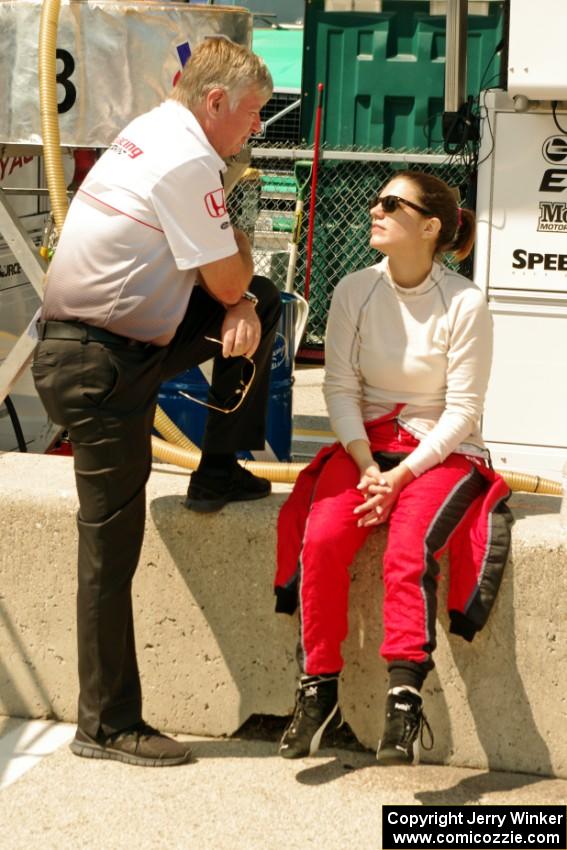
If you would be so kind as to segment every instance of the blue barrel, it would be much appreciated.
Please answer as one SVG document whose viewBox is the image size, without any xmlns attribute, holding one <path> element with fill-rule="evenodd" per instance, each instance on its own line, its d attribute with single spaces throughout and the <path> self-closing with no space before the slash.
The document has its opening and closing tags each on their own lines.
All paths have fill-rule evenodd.
<svg viewBox="0 0 567 850">
<path fill-rule="evenodd" d="M 281 292 L 282 312 L 274 342 L 270 380 L 265 452 L 239 452 L 241 458 L 287 461 L 291 461 L 292 429 L 292 393 L 295 346 L 295 332 L 297 312 L 297 300 L 292 293 Z M 195 367 L 162 384 L 158 396 L 158 404 L 177 426 L 192 442 L 201 448 L 208 409 L 179 395 L 181 390 L 202 401 L 207 401 L 209 384 L 200 367 Z"/>
</svg>

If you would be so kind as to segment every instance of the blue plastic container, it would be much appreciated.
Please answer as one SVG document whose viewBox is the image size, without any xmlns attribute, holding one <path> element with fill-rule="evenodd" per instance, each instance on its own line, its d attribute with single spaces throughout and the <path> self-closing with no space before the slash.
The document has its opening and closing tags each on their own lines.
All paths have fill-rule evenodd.
<svg viewBox="0 0 567 850">
<path fill-rule="evenodd" d="M 294 294 L 281 292 L 282 312 L 274 343 L 269 392 L 265 450 L 258 452 L 241 452 L 239 456 L 263 460 L 290 461 L 292 440 L 292 394 L 295 345 L 295 332 L 298 304 Z M 209 385 L 201 369 L 195 367 L 162 384 L 158 397 L 158 404 L 177 426 L 192 442 L 201 448 L 208 409 L 183 397 L 180 390 L 202 401 L 207 401 Z"/>
</svg>

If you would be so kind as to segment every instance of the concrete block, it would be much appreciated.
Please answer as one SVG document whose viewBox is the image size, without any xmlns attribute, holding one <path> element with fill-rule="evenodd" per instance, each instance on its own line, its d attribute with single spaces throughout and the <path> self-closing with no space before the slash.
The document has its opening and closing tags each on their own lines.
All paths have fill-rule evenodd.
<svg viewBox="0 0 567 850">
<path fill-rule="evenodd" d="M 252 714 L 286 715 L 292 711 L 296 677 L 295 654 L 297 618 L 272 613 L 276 515 L 290 488 L 278 484 L 269 500 L 228 506 L 213 516 L 195 515 L 181 507 L 188 480 L 185 471 L 160 465 L 149 481 L 146 536 L 134 589 L 136 632 L 147 720 L 171 731 L 217 736 L 233 734 Z M 470 644 L 448 634 L 444 577 L 440 587 L 437 663 L 424 688 L 426 712 L 435 734 L 435 745 L 423 760 L 438 763 L 567 777 L 567 730 L 563 681 L 567 658 L 567 628 L 563 611 L 567 579 L 564 568 L 567 549 L 559 534 L 557 498 L 516 495 L 512 502 L 516 517 L 511 557 L 495 609 L 485 630 Z M 0 454 L 3 504 L 0 522 L 0 714 L 75 720 L 77 691 L 74 613 L 76 542 L 75 518 L 76 502 L 71 460 L 59 457 Z M 344 647 L 345 665 L 341 683 L 341 704 L 346 719 L 361 742 L 374 749 L 381 731 L 387 676 L 377 652 L 382 638 L 381 560 L 386 532 L 376 531 L 353 562 L 350 604 L 350 633 Z"/>
<path fill-rule="evenodd" d="M 231 506 L 212 516 L 192 514 L 181 505 L 188 483 L 188 474 L 171 466 L 153 472 L 148 487 L 148 506 L 145 541 L 133 588 L 137 647 L 147 715 L 154 723 L 172 730 L 217 736 L 234 732 L 253 713 L 285 714 L 289 709 L 295 682 L 294 654 L 295 623 L 273 613 L 272 584 L 275 544 L 275 518 L 284 494 L 257 502 Z M 2 549 L 0 573 L 0 714 L 28 717 L 55 717 L 67 721 L 76 721 L 77 659 L 75 640 L 76 538 L 75 515 L 77 507 L 71 459 L 35 455 L 0 454 L 4 506 L 1 521 Z"/>
</svg>

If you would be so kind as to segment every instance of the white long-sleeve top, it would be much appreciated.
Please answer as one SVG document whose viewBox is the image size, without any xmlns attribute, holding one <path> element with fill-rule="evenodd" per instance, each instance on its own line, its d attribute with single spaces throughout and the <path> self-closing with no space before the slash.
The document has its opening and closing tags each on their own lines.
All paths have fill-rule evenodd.
<svg viewBox="0 0 567 850">
<path fill-rule="evenodd" d="M 343 446 L 358 438 L 369 441 L 363 423 L 389 413 L 398 402 L 405 405 L 398 418 L 399 424 L 420 440 L 419 446 L 408 456 L 406 463 L 417 477 L 455 451 L 475 455 L 487 455 L 479 428 L 492 358 L 492 323 L 485 297 L 478 287 L 469 280 L 435 262 L 431 274 L 418 286 L 410 289 L 397 286 L 390 276 L 386 258 L 381 263 L 351 274 L 341 280 L 334 292 L 330 309 L 326 335 L 324 392 L 332 428 Z"/>
</svg>

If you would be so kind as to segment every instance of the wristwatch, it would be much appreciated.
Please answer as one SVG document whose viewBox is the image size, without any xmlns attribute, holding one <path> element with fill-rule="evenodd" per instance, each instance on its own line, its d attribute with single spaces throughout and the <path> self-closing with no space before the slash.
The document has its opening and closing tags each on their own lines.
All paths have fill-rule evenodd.
<svg viewBox="0 0 567 850">
<path fill-rule="evenodd" d="M 250 302 L 255 308 L 259 301 L 257 296 L 250 291 L 246 290 L 241 296 L 241 300 L 245 300 Z"/>
</svg>

